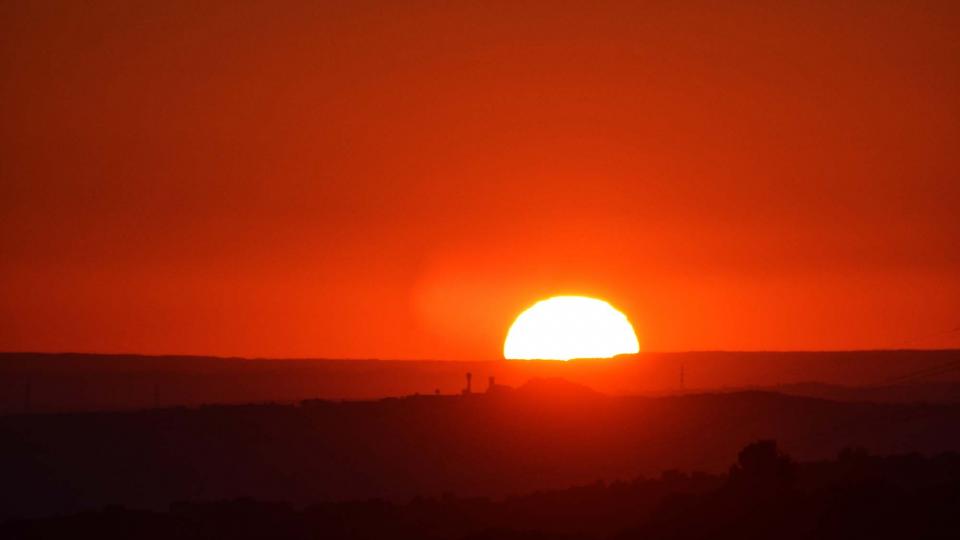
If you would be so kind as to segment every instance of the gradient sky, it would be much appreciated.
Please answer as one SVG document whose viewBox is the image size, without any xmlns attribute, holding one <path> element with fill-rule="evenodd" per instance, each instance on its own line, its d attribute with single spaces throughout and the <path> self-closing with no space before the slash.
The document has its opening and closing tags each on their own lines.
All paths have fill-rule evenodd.
<svg viewBox="0 0 960 540">
<path fill-rule="evenodd" d="M 0 14 L 0 350 L 221 354 L 225 355 L 480 359 L 499 357 L 507 328 L 521 309 L 551 294 L 595 294 L 624 310 L 637 328 L 642 350 L 959 347 L 960 296 L 960 3 L 872 0 L 860 2 L 126 2 L 2 2 Z"/>
</svg>

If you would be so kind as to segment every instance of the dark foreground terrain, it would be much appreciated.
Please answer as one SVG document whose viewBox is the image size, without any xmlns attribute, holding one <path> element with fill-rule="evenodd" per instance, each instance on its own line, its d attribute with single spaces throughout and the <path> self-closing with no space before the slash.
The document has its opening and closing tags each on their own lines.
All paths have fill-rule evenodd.
<svg viewBox="0 0 960 540">
<path fill-rule="evenodd" d="M 0 534 L 10 538 L 166 539 L 171 538 L 377 539 L 386 538 L 411 539 L 739 539 L 852 539 L 952 539 L 960 536 L 960 455 L 953 453 L 927 458 L 914 454 L 874 458 L 862 450 L 846 449 L 835 460 L 797 464 L 779 450 L 774 441 L 759 441 L 744 448 L 726 475 L 665 473 L 655 478 L 538 492 L 494 501 L 486 498 L 420 497 L 401 504 L 380 500 L 317 504 L 304 507 L 246 499 L 207 503 L 178 503 L 161 512 L 113 507 L 64 517 L 13 521 L 0 526 Z"/>
<path fill-rule="evenodd" d="M 0 520 L 50 516 L 118 505 L 147 510 L 162 510 L 174 501 L 201 502 L 249 497 L 266 501 L 285 501 L 298 506 L 328 502 L 378 498 L 394 502 L 453 493 L 463 497 L 494 497 L 654 475 L 670 469 L 724 473 L 744 445 L 760 439 L 774 439 L 799 462 L 830 459 L 842 448 L 861 447 L 878 456 L 916 452 L 928 456 L 960 449 L 960 404 L 875 404 L 832 401 L 762 392 L 685 395 L 670 397 L 610 397 L 562 380 L 536 379 L 515 390 L 498 386 L 488 393 L 457 396 L 420 396 L 356 402 L 307 401 L 294 405 L 213 406 L 120 412 L 15 415 L 0 417 Z M 195 510 L 215 512 L 218 506 L 200 507 Z M 255 512 L 273 512 L 266 505 Z"/>
</svg>

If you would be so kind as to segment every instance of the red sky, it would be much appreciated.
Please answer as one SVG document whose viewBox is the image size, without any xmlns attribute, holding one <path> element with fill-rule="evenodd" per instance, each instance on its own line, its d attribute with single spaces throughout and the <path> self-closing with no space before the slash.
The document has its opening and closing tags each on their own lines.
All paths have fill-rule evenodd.
<svg viewBox="0 0 960 540">
<path fill-rule="evenodd" d="M 461 2 L 93 2 L 4 2 L 0 11 L 0 350 L 221 354 L 225 355 L 480 359 L 499 357 L 506 329 L 520 310 L 541 297 L 564 293 L 596 295 L 623 309 L 637 327 L 642 349 L 827 349 L 960 346 L 959 333 L 934 335 L 960 326 L 960 6 L 955 2 L 870 2 L 858 2 Z"/>
</svg>

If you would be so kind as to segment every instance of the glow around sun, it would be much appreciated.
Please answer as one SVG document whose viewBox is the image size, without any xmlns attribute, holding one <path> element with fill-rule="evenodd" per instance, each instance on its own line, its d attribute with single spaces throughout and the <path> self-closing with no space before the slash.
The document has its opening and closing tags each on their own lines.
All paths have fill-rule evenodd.
<svg viewBox="0 0 960 540">
<path fill-rule="evenodd" d="M 519 315 L 509 330 L 504 345 L 504 358 L 509 359 L 539 359 L 568 360 L 578 358 L 608 358 L 620 354 L 638 353 L 640 347 L 633 328 L 625 315 L 603 300 L 580 296 L 557 296 L 538 302 Z"/>
</svg>

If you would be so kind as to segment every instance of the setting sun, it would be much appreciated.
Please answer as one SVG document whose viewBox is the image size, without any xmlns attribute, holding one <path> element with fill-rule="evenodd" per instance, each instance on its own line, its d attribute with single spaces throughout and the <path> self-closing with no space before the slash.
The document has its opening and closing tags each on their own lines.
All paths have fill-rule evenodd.
<svg viewBox="0 0 960 540">
<path fill-rule="evenodd" d="M 579 358 L 608 358 L 620 354 L 638 353 L 640 347 L 633 328 L 625 315 L 604 301 L 583 296 L 559 296 L 538 302 L 519 315 L 508 332 L 504 345 L 504 358 L 509 359 L 536 359 L 569 360 Z"/>
</svg>

